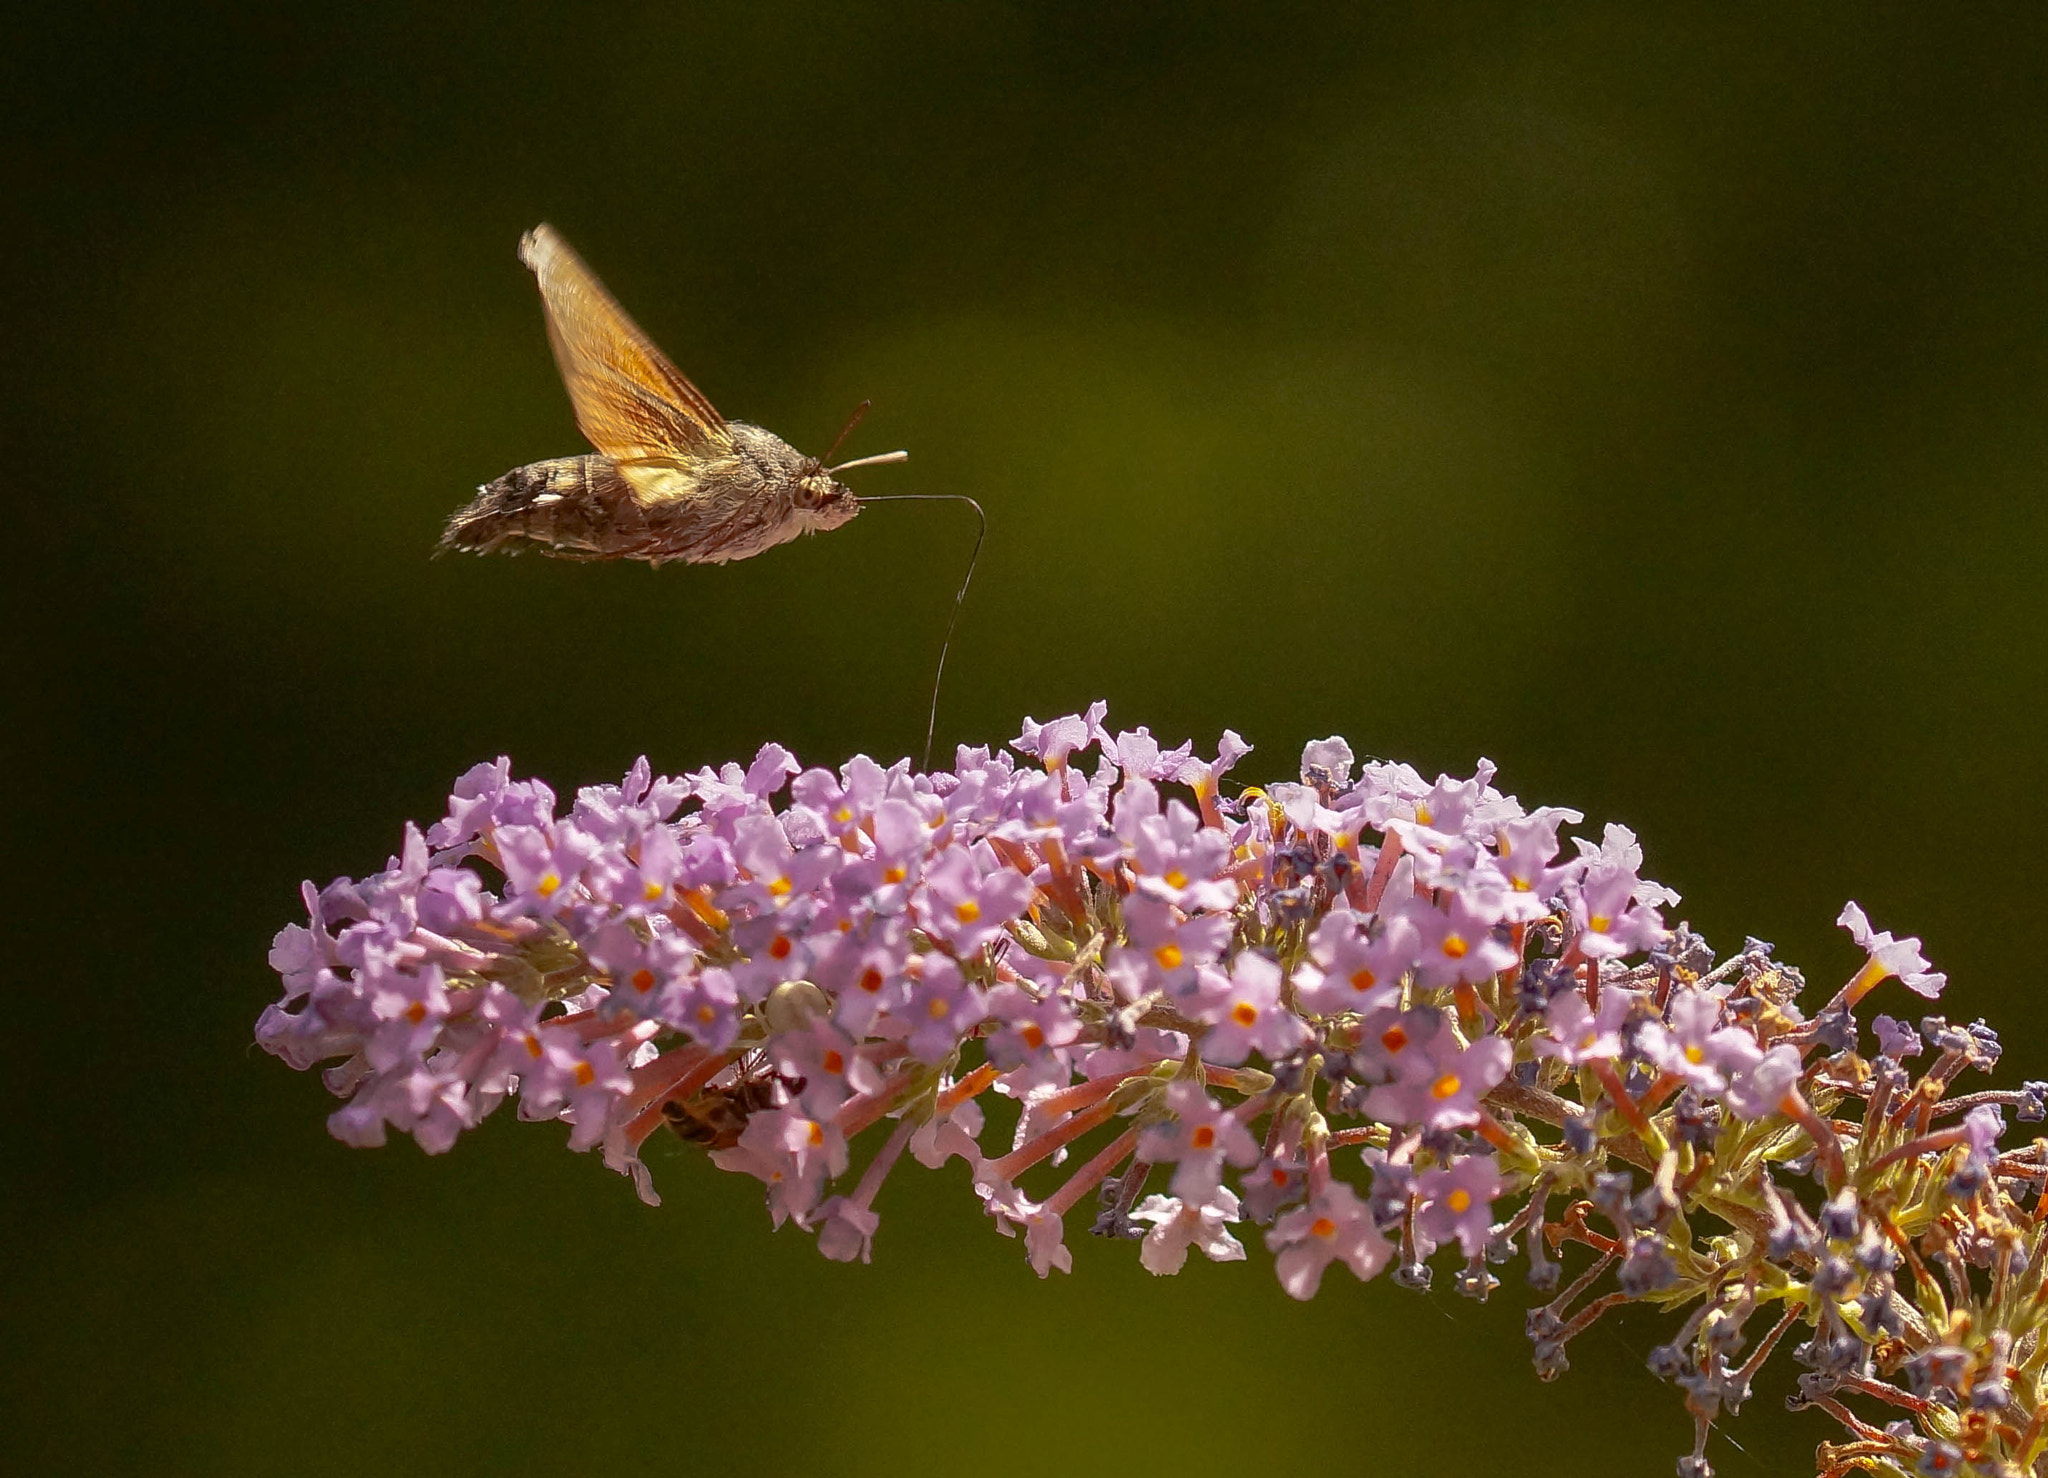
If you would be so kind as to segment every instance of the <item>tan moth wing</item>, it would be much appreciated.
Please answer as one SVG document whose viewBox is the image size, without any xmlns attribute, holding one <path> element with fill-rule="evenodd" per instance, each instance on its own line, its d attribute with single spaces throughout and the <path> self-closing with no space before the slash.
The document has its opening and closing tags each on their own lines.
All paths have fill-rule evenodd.
<svg viewBox="0 0 2048 1478">
<path fill-rule="evenodd" d="M 662 464 L 682 468 L 731 453 L 733 441 L 724 418 L 634 323 L 570 246 L 549 225 L 539 225 L 522 239 L 520 258 L 535 273 L 544 301 L 549 338 L 581 431 L 598 451 L 622 464 Z"/>
</svg>

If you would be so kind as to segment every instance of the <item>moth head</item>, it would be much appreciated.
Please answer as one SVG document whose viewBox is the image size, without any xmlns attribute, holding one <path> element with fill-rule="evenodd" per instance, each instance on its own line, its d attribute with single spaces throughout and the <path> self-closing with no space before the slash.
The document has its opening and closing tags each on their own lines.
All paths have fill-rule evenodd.
<svg viewBox="0 0 2048 1478">
<path fill-rule="evenodd" d="M 814 530 L 828 530 L 836 528 L 851 520 L 859 511 L 859 503 L 851 491 L 835 479 L 821 464 L 808 461 L 795 480 L 795 508 Z"/>
</svg>

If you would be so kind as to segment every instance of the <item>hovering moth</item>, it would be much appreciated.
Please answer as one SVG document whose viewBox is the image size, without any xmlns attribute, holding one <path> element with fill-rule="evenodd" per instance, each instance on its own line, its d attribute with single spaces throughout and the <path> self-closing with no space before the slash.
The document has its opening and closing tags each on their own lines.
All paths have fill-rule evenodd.
<svg viewBox="0 0 2048 1478">
<path fill-rule="evenodd" d="M 726 420 L 635 324 L 559 234 L 543 223 L 522 238 L 519 257 L 539 281 L 551 345 L 580 429 L 596 453 L 544 460 L 514 469 L 479 489 L 475 499 L 449 517 L 438 551 L 515 552 L 526 549 L 575 560 L 639 559 L 657 567 L 666 562 L 719 563 L 746 558 L 805 533 L 841 527 L 859 513 L 862 504 L 835 476 L 850 467 L 905 460 L 901 450 L 826 467 L 759 426 Z"/>
</svg>

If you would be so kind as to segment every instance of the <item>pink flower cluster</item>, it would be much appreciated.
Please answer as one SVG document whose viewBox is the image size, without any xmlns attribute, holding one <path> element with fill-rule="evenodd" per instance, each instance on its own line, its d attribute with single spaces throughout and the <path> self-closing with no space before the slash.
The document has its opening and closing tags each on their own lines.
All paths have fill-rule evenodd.
<svg viewBox="0 0 2048 1478">
<path fill-rule="evenodd" d="M 2025 1471 L 2048 1443 L 2039 1418 L 1974 1393 L 2015 1390 L 2035 1326 L 2007 1317 L 2019 1290 L 2042 1289 L 2038 1234 L 2012 1188 L 2048 1178 L 2040 1154 L 1999 1152 L 2000 1107 L 2041 1118 L 2043 1086 L 1941 1101 L 1960 1070 L 1996 1061 L 1995 1036 L 1926 1018 L 1937 1056 L 1917 1080 L 1902 1064 L 1926 1046 L 1909 1025 L 1878 1017 L 1879 1052 L 1859 1056 L 1855 1005 L 1886 978 L 1933 997 L 1943 984 L 1910 941 L 1875 932 L 1852 903 L 1842 917 L 1868 961 L 1814 1018 L 1793 1004 L 1802 980 L 1756 940 L 1718 969 L 1704 942 L 1662 916 L 1678 895 L 1641 875 L 1642 851 L 1625 827 L 1566 844 L 1576 811 L 1524 807 L 1492 786 L 1491 765 L 1462 780 L 1355 758 L 1341 739 L 1308 745 L 1297 781 L 1224 795 L 1224 777 L 1248 747 L 1227 731 L 1215 760 L 1104 726 L 1103 706 L 1023 730 L 1008 752 L 961 748 L 952 771 L 923 774 L 858 757 L 837 771 L 804 768 L 775 744 L 748 765 L 658 780 L 642 760 L 620 785 L 585 788 L 569 808 L 498 760 L 460 778 L 444 819 L 406 839 L 382 874 L 304 890 L 310 923 L 280 932 L 271 956 L 285 990 L 257 1024 L 259 1043 L 299 1069 L 325 1063 L 335 1136 L 373 1146 L 395 1128 L 436 1153 L 510 1099 L 523 1119 L 556 1119 L 657 1203 L 641 1147 L 664 1127 L 764 1185 L 772 1218 L 813 1231 L 828 1258 L 867 1260 L 879 1222 L 877 1195 L 906 1150 L 928 1168 L 963 1158 L 985 1209 L 1041 1274 L 1068 1269 L 1067 1214 L 1092 1200 L 1096 1233 L 1135 1239 L 1151 1272 L 1247 1256 L 1233 1227 L 1260 1225 L 1285 1291 L 1312 1298 L 1330 1266 L 1426 1287 L 1437 1252 L 1455 1250 L 1457 1289 L 1483 1299 L 1519 1237 L 1536 1287 L 1556 1290 L 1563 1256 L 1591 1259 L 1529 1322 L 1540 1374 L 1563 1370 L 1567 1342 L 1608 1308 L 1638 1298 L 1695 1312 L 1651 1365 L 1684 1389 L 1697 1440 L 1681 1471 L 1701 1476 L 1708 1423 L 1746 1396 L 1749 1374 L 1793 1321 L 1811 1324 L 1801 1396 L 1849 1425 L 1847 1456 L 1940 1473 L 1948 1457 Z M 1908 1420 L 1877 1428 L 1841 1402 L 1895 1391 Z M 1748 1361 L 1737 1361 L 1750 1316 L 1771 1303 L 1787 1311 Z M 855 1170 L 854 1144 L 872 1127 L 881 1138 Z"/>
</svg>

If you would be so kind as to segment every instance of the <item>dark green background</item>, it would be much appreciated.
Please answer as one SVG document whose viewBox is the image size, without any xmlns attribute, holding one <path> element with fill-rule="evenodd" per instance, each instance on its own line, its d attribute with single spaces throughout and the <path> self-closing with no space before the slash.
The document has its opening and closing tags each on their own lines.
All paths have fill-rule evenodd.
<svg viewBox="0 0 2048 1478">
<path fill-rule="evenodd" d="M 616 775 L 641 750 L 672 770 L 787 742 L 812 761 L 910 750 L 970 524 L 958 509 L 899 506 L 732 569 L 427 560 L 444 514 L 508 465 L 580 449 L 514 242 L 553 220 L 719 406 L 819 451 L 860 397 L 877 407 L 852 450 L 914 449 L 863 488 L 978 495 L 994 529 L 955 652 L 940 740 L 994 741 L 1097 696 L 1171 740 L 1236 727 L 1260 747 L 1241 776 L 1284 776 L 1310 736 L 1457 771 L 1490 754 L 1512 791 L 1633 824 L 1691 920 L 1727 947 L 1756 932 L 1831 986 L 1853 963 L 1832 916 L 1852 896 L 1953 973 L 1952 1008 L 2007 1028 L 2010 1076 L 2048 1074 L 2033 960 L 2041 930 L 2048 63 L 2038 9 L 1901 7 L 771 6 L 69 6 L 10 23 L 5 126 L 8 553 L 10 856 L 0 1417 L 21 1471 L 247 1473 L 1134 1471 L 1664 1473 L 1689 1432 L 1675 1396 L 1640 1369 L 1658 1320 L 1596 1327 L 1554 1388 L 1528 1372 L 1519 1276 L 1487 1307 L 1333 1277 L 1311 1306 L 1281 1296 L 1264 1255 L 1162 1281 L 1076 1230 L 1076 1274 L 1042 1285 L 980 1217 L 959 1167 L 891 1182 L 874 1266 L 831 1266 L 797 1233 L 770 1234 L 756 1188 L 671 1150 L 656 1212 L 550 1128 L 495 1121 L 440 1160 L 331 1142 L 321 1086 L 248 1047 L 271 932 L 298 915 L 297 880 L 373 870 L 466 764 L 503 752 L 564 788 Z M 1712 1450 L 1724 1473 L 1795 1473 L 1830 1427 L 1780 1411 L 1781 1376 Z"/>
</svg>

